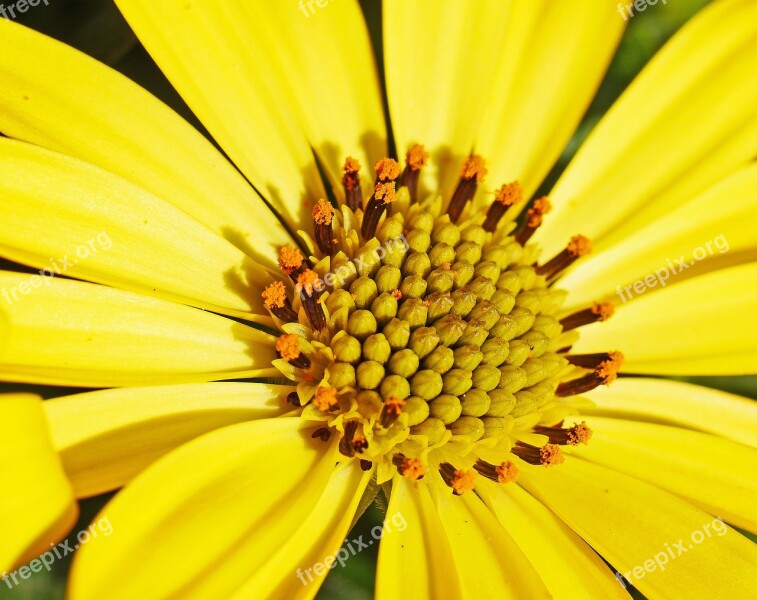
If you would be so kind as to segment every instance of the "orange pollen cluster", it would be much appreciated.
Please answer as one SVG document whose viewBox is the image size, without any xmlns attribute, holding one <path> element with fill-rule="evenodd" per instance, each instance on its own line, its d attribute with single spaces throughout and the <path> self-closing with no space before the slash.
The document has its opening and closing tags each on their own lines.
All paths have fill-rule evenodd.
<svg viewBox="0 0 757 600">
<path fill-rule="evenodd" d="M 407 163 L 413 171 L 419 171 L 426 165 L 430 155 L 424 148 L 424 146 L 420 144 L 414 144 L 406 155 L 406 159 Z"/>
<path fill-rule="evenodd" d="M 298 287 L 305 290 L 308 295 L 312 295 L 314 290 L 315 285 L 319 280 L 319 276 L 315 271 L 308 269 L 299 274 L 297 279 Z"/>
<path fill-rule="evenodd" d="M 375 188 L 375 199 L 382 202 L 384 204 L 388 204 L 394 202 L 396 198 L 395 187 L 394 181 L 387 183 L 378 183 Z"/>
<path fill-rule="evenodd" d="M 463 179 L 470 180 L 475 178 L 477 183 L 482 183 L 487 173 L 487 169 L 483 158 L 477 155 L 473 155 L 465 160 L 461 173 L 461 178 Z"/>
<path fill-rule="evenodd" d="M 374 168 L 378 179 L 385 182 L 395 180 L 400 175 L 401 167 L 399 162 L 391 158 L 383 158 L 376 163 Z"/>
<path fill-rule="evenodd" d="M 523 199 L 523 190 L 521 184 L 517 181 L 513 181 L 513 182 L 502 185 L 496 193 L 495 200 L 505 206 L 512 206 L 520 203 Z"/>
<path fill-rule="evenodd" d="M 570 256 L 577 257 L 581 257 L 589 254 L 592 249 L 590 241 L 587 237 L 580 235 L 576 235 L 571 238 L 566 250 Z"/>
<path fill-rule="evenodd" d="M 554 444 L 547 444 L 540 449 L 540 455 L 541 463 L 546 466 L 558 465 L 564 463 L 564 456 L 559 446 Z"/>
<path fill-rule="evenodd" d="M 276 340 L 276 351 L 281 358 L 288 361 L 297 359 L 301 353 L 299 341 L 299 337 L 295 334 L 283 334 Z"/>
<path fill-rule="evenodd" d="M 304 256 L 300 250 L 291 246 L 283 246 L 279 252 L 279 266 L 284 273 L 290 275 L 302 266 L 304 260 Z"/>
<path fill-rule="evenodd" d="M 406 457 L 402 459 L 400 463 L 397 465 L 398 471 L 402 476 L 414 481 L 423 478 L 425 474 L 425 470 L 423 464 L 419 459 Z"/>
<path fill-rule="evenodd" d="M 337 389 L 334 387 L 319 387 L 316 391 L 313 401 L 313 405 L 319 410 L 323 411 L 327 411 L 332 407 L 336 405 L 338 401 L 337 396 Z"/>
<path fill-rule="evenodd" d="M 606 384 L 610 384 L 616 379 L 624 361 L 624 357 L 622 353 L 618 352 L 609 352 L 609 359 L 601 362 L 595 370 L 596 375 Z"/>
<path fill-rule="evenodd" d="M 512 482 L 516 480 L 520 471 L 512 461 L 506 461 L 496 467 L 496 471 L 498 482 L 504 484 Z"/>
<path fill-rule="evenodd" d="M 347 157 L 344 165 L 343 170 L 345 174 L 356 174 L 360 171 L 361 166 L 358 160 L 353 157 Z"/>
<path fill-rule="evenodd" d="M 314 206 L 312 214 L 314 220 L 317 224 L 324 225 L 329 225 L 332 221 L 335 211 L 331 204 L 326 199 L 320 199 Z"/>
<path fill-rule="evenodd" d="M 592 431 L 585 422 L 572 426 L 567 430 L 568 442 L 570 445 L 587 444 L 592 435 Z"/>
<path fill-rule="evenodd" d="M 384 411 L 388 414 L 395 416 L 399 416 L 399 415 L 406 404 L 405 400 L 392 396 L 384 403 Z"/>
<path fill-rule="evenodd" d="M 610 318 L 614 314 L 615 310 L 615 306 L 612 302 L 597 303 L 593 303 L 591 308 L 591 312 L 599 317 L 599 321 L 604 321 Z"/>
<path fill-rule="evenodd" d="M 527 212 L 527 223 L 528 227 L 535 228 L 542 224 L 543 216 L 550 212 L 552 207 L 547 197 L 542 197 L 534 201 L 532 207 Z"/>
<path fill-rule="evenodd" d="M 280 308 L 284 306 L 286 302 L 286 288 L 282 281 L 276 281 L 266 287 L 262 294 L 264 304 L 267 309 Z"/>
<path fill-rule="evenodd" d="M 452 488 L 455 495 L 461 495 L 467 491 L 471 491 L 474 487 L 476 474 L 473 470 L 456 470 L 449 483 Z"/>
</svg>

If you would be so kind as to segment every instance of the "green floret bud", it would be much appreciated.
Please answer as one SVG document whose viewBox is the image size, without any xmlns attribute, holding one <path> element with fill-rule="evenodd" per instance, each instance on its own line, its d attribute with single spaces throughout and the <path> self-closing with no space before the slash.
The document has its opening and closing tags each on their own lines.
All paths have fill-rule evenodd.
<svg viewBox="0 0 757 600">
<path fill-rule="evenodd" d="M 348 333 L 360 340 L 364 340 L 369 336 L 375 333 L 377 329 L 377 321 L 371 312 L 366 310 L 357 310 L 349 315 L 346 329 Z"/>
<path fill-rule="evenodd" d="M 391 292 L 399 288 L 402 277 L 402 272 L 398 267 L 390 265 L 384 265 L 379 270 L 376 276 L 376 285 L 379 292 Z"/>
<path fill-rule="evenodd" d="M 459 262 L 463 262 L 472 265 L 476 265 L 481 258 L 482 252 L 481 244 L 469 241 L 464 241 L 456 248 L 456 260 Z"/>
<path fill-rule="evenodd" d="M 428 321 L 431 322 L 448 314 L 455 303 L 448 291 L 437 291 L 426 297 L 426 301 L 428 305 Z"/>
<path fill-rule="evenodd" d="M 394 318 L 384 327 L 382 331 L 392 350 L 398 350 L 406 347 L 410 336 L 410 326 L 408 323 L 397 318 Z"/>
<path fill-rule="evenodd" d="M 444 394 L 437 397 L 429 404 L 430 416 L 441 420 L 445 425 L 449 425 L 458 419 L 461 415 L 462 408 L 460 400 L 456 397 L 451 395 Z"/>
<path fill-rule="evenodd" d="M 409 255 L 402 266 L 402 275 L 407 276 L 414 275 L 427 276 L 432 269 L 431 262 L 428 256 L 425 252 L 416 252 Z"/>
<path fill-rule="evenodd" d="M 531 350 L 527 342 L 520 340 L 513 340 L 509 342 L 510 350 L 505 363 L 516 366 L 521 366 L 529 356 Z"/>
<path fill-rule="evenodd" d="M 408 425 L 411 426 L 418 425 L 427 419 L 430 413 L 428 402 L 417 396 L 411 396 L 406 400 L 406 404 L 402 411 L 408 414 Z"/>
<path fill-rule="evenodd" d="M 336 360 L 347 363 L 357 363 L 361 357 L 361 344 L 356 338 L 347 334 L 341 335 L 337 334 L 332 341 L 331 346 Z"/>
<path fill-rule="evenodd" d="M 459 229 L 456 225 L 449 222 L 446 222 L 435 226 L 432 236 L 432 241 L 436 244 L 443 243 L 453 247 L 459 243 L 460 239 L 460 233 Z"/>
<path fill-rule="evenodd" d="M 454 279 L 454 288 L 461 288 L 472 280 L 475 270 L 473 265 L 463 262 L 457 261 L 452 265 L 451 269 Z"/>
<path fill-rule="evenodd" d="M 442 378 L 440 374 L 430 370 L 421 370 L 416 373 L 410 381 L 411 393 L 426 400 L 431 400 L 440 394 L 442 390 Z"/>
<path fill-rule="evenodd" d="M 476 441 L 481 438 L 484 432 L 484 426 L 482 421 L 476 417 L 466 416 L 462 416 L 448 427 L 454 436 L 466 436 L 472 441 Z"/>
<path fill-rule="evenodd" d="M 412 332 L 409 343 L 409 348 L 420 358 L 424 358 L 434 350 L 439 345 L 440 339 L 434 327 L 421 327 Z"/>
<path fill-rule="evenodd" d="M 468 416 L 479 417 L 483 416 L 488 412 L 491 402 L 490 398 L 486 392 L 480 389 L 472 389 L 462 396 L 461 400 L 462 414 Z"/>
<path fill-rule="evenodd" d="M 472 386 L 472 372 L 468 370 L 454 368 L 444 374 L 442 379 L 443 385 L 441 389 L 444 393 L 456 396 L 460 396 L 467 392 Z"/>
<path fill-rule="evenodd" d="M 378 387 L 385 375 L 385 370 L 383 366 L 375 361 L 370 360 L 361 362 L 356 368 L 357 382 L 360 388 L 372 390 Z"/>
<path fill-rule="evenodd" d="M 446 269 L 440 267 L 431 272 L 428 277 L 428 283 L 429 289 L 433 292 L 448 292 L 454 287 L 454 276 L 450 269 Z"/>
<path fill-rule="evenodd" d="M 458 315 L 462 317 L 466 317 L 477 303 L 477 298 L 475 293 L 466 286 L 456 290 L 451 294 L 453 305 L 450 311 L 451 314 Z"/>
<path fill-rule="evenodd" d="M 431 242 L 430 233 L 421 229 L 413 229 L 405 236 L 410 250 L 415 252 L 424 253 L 429 249 Z"/>
<path fill-rule="evenodd" d="M 355 386 L 356 381 L 355 368 L 350 364 L 342 362 L 337 362 L 329 366 L 328 371 L 329 372 L 328 381 L 330 385 L 338 388 Z"/>
<path fill-rule="evenodd" d="M 425 369 L 429 369 L 441 374 L 446 373 L 453 366 L 454 360 L 454 354 L 452 349 L 444 346 L 437 346 L 423 361 L 423 366 Z"/>
<path fill-rule="evenodd" d="M 473 386 L 476 388 L 487 392 L 495 389 L 500 382 L 501 374 L 498 368 L 490 365 L 482 364 L 473 371 L 472 378 Z"/>
<path fill-rule="evenodd" d="M 490 280 L 492 283 L 496 284 L 500 275 L 500 269 L 494 261 L 480 261 L 475 267 L 475 275 L 484 277 Z"/>
<path fill-rule="evenodd" d="M 393 354 L 389 359 L 388 368 L 390 372 L 405 378 L 409 378 L 418 370 L 419 364 L 419 358 L 413 350 L 409 349 L 404 349 Z"/>
<path fill-rule="evenodd" d="M 391 374 L 385 377 L 381 383 L 380 390 L 381 395 L 384 400 L 394 397 L 401 399 L 407 399 L 410 395 L 410 384 L 403 376 Z"/>
<path fill-rule="evenodd" d="M 453 353 L 454 357 L 454 366 L 460 369 L 471 371 L 479 366 L 484 356 L 478 346 L 468 344 L 455 348 Z"/>
<path fill-rule="evenodd" d="M 507 365 L 499 367 L 501 374 L 500 382 L 497 389 L 503 389 L 510 393 L 514 393 L 526 386 L 527 380 L 527 374 L 523 369 L 517 366 L 505 364 Z"/>
<path fill-rule="evenodd" d="M 444 243 L 436 243 L 428 252 L 433 267 L 437 268 L 446 263 L 452 264 L 455 260 L 456 254 L 454 247 Z"/>
<path fill-rule="evenodd" d="M 509 342 L 503 339 L 496 337 L 489 337 L 481 347 L 481 351 L 483 354 L 483 363 L 497 367 L 504 363 L 509 353 Z"/>
<path fill-rule="evenodd" d="M 428 310 L 424 302 L 418 298 L 409 298 L 400 305 L 398 312 L 398 317 L 408 323 L 411 329 L 414 329 L 425 325 L 427 320 Z"/>
<path fill-rule="evenodd" d="M 491 402 L 487 415 L 494 417 L 503 417 L 509 414 L 516 405 L 516 399 L 514 394 L 504 389 L 496 389 L 488 392 Z"/>
<path fill-rule="evenodd" d="M 365 309 L 369 307 L 373 301 L 377 298 L 378 294 L 376 283 L 371 279 L 365 276 L 361 276 L 354 281 L 350 287 L 350 292 L 353 296 L 357 308 L 361 309 Z"/>
<path fill-rule="evenodd" d="M 396 317 L 398 310 L 398 301 L 394 296 L 387 292 L 384 292 L 375 299 L 371 305 L 370 309 L 376 319 L 378 325 L 382 326 L 386 324 L 392 319 Z"/>
<path fill-rule="evenodd" d="M 363 356 L 365 360 L 375 361 L 383 365 L 389 358 L 391 354 L 391 347 L 384 333 L 377 333 L 369 336 L 363 343 Z"/>
</svg>

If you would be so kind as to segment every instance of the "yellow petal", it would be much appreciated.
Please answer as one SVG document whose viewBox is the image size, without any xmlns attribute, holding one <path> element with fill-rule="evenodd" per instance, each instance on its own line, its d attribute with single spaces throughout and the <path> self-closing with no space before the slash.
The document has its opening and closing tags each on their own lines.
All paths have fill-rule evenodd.
<svg viewBox="0 0 757 600">
<path fill-rule="evenodd" d="M 298 418 L 268 419 L 235 425 L 209 433 L 166 455 L 127 486 L 102 510 L 100 518 L 108 518 L 114 535 L 94 539 L 80 550 L 74 562 L 69 591 L 72 600 L 108 598 L 117 599 L 178 597 L 185 598 L 227 598 L 268 560 L 297 530 L 319 499 L 333 469 L 335 446 L 328 447 L 312 440 Z M 114 577 L 119 579 L 119 586 L 113 586 Z"/>
<path fill-rule="evenodd" d="M 270 322 L 259 292 L 272 279 L 267 272 L 238 249 L 175 207 L 112 174 L 77 160 L 22 142 L 0 139 L 0 219 L 4 225 L 0 234 L 0 255 L 45 271 L 46 275 L 61 275 L 86 279 L 263 322 Z"/>
<path fill-rule="evenodd" d="M 596 91 L 624 30 L 624 21 L 619 17 L 615 4 L 601 0 L 593 0 L 577 3 L 556 3 L 549 0 L 532 0 L 528 2 L 514 2 L 505 24 L 496 23 L 504 42 L 493 77 L 493 88 L 475 141 L 476 151 L 489 160 L 488 186 L 492 191 L 502 183 L 519 179 L 527 196 L 532 194 L 558 157 L 573 133 Z"/>
<path fill-rule="evenodd" d="M 586 394 L 597 408 L 581 408 L 581 413 L 673 425 L 711 433 L 757 448 L 757 403 L 750 399 L 706 387 L 662 379 L 620 378 L 609 386 L 601 386 Z"/>
<path fill-rule="evenodd" d="M 752 283 L 757 280 L 757 262 L 703 274 L 652 294 L 643 295 L 631 302 L 619 305 L 617 312 L 610 320 L 590 325 L 581 329 L 581 337 L 572 350 L 577 353 L 593 352 L 617 349 L 625 354 L 624 373 L 669 374 L 733 375 L 757 372 L 757 320 L 750 316 L 757 302 L 757 288 Z M 699 358 L 697 364 L 689 361 Z"/>
<path fill-rule="evenodd" d="M 568 457 L 563 465 L 553 469 L 523 467 L 518 483 L 547 506 L 647 597 L 700 599 L 723 598 L 746 600 L 753 597 L 754 571 L 757 566 L 757 551 L 754 544 L 720 521 L 680 499 L 647 483 L 582 460 Z"/>
<path fill-rule="evenodd" d="M 579 233 L 589 236 L 598 249 L 639 229 L 753 159 L 757 142 L 757 80 L 751 76 L 757 63 L 757 4 L 749 0 L 724 0 L 710 5 L 683 27 L 649 64 L 597 126 L 556 185 L 551 195 L 555 209 L 535 237 L 544 247 L 547 256 L 558 252 L 570 236 Z"/>
<path fill-rule="evenodd" d="M 492 85 L 492 75 L 501 55 L 503 44 L 502 26 L 510 9 L 510 1 L 484 0 L 476 2 L 447 2 L 442 6 L 435 0 L 387 0 L 383 4 L 384 55 L 388 101 L 397 150 L 402 155 L 416 142 L 424 144 L 431 153 L 431 164 L 423 172 L 425 186 L 435 192 L 440 183 L 444 192 L 449 192 L 459 176 L 460 164 L 473 148 L 475 134 Z"/>
<path fill-rule="evenodd" d="M 458 570 L 462 576 L 463 598 L 495 597 L 505 599 L 548 598 L 552 597 L 529 560 L 477 495 L 467 492 L 456 498 L 448 488 L 439 490 L 435 498 L 440 517 L 447 535 Z"/>
<path fill-rule="evenodd" d="M 316 199 L 325 193 L 308 143 L 298 118 L 295 94 L 307 94 L 307 90 L 298 88 L 273 51 L 267 50 L 266 41 L 276 36 L 285 23 L 274 23 L 256 19 L 240 2 L 213 4 L 202 2 L 187 3 L 182 0 L 166 0 L 159 2 L 145 2 L 141 0 L 117 0 L 117 5 L 145 47 L 169 80 L 230 158 L 289 224 L 294 229 L 311 218 L 305 203 L 305 198 Z"/>
<path fill-rule="evenodd" d="M 286 395 L 294 388 L 255 383 L 199 383 L 194 384 L 138 388 L 134 387 L 104 390 L 68 396 L 46 401 L 43 405 L 50 425 L 53 442 L 78 497 L 92 496 L 122 487 L 135 476 L 167 452 L 205 433 L 235 423 L 276 416 L 284 411 Z"/>
<path fill-rule="evenodd" d="M 559 285 L 570 291 L 568 298 L 571 307 L 580 306 L 605 298 L 617 303 L 626 302 L 642 294 L 647 294 L 684 280 L 700 272 L 726 253 L 741 262 L 757 248 L 753 224 L 757 216 L 757 198 L 753 192 L 757 187 L 757 165 L 752 164 L 737 171 L 674 210 L 620 241 L 579 261 L 575 269 L 561 279 Z"/>
<path fill-rule="evenodd" d="M 526 556 L 555 598 L 581 600 L 592 597 L 611 598 L 629 598 L 600 557 L 578 536 L 549 510 L 517 485 L 502 485 L 480 479 L 476 486 L 476 491 Z"/>
<path fill-rule="evenodd" d="M 88 387 L 100 387 L 207 381 L 217 379 L 276 376 L 278 371 L 270 366 L 275 358 L 272 336 L 225 318 L 192 308 L 103 286 L 69 280 L 34 277 L 19 273 L 0 272 L 0 376 L 0 380 Z"/>
<path fill-rule="evenodd" d="M 275 260 L 277 247 L 290 241 L 288 234 L 249 184 L 205 138 L 170 109 L 130 80 L 83 54 L 27 28 L 5 20 L 0 23 L 0 86 L 3 90 L 3 109 L 0 113 L 0 130 L 7 136 L 27 141 L 78 158 L 121 176 L 147 191 L 172 203 L 200 222 L 263 262 Z"/>
<path fill-rule="evenodd" d="M 387 522 L 394 518 L 406 522 L 407 527 L 403 529 L 397 528 L 380 543 L 376 583 L 376 596 L 377 600 L 396 599 L 428 600 L 447 596 L 451 598 L 462 597 L 461 580 L 453 559 L 449 541 L 444 533 L 444 529 L 426 484 L 422 482 L 412 483 L 402 476 L 395 476 L 387 512 Z"/>
<path fill-rule="evenodd" d="M 754 476 L 757 463 L 757 450 L 716 436 L 668 426 L 615 419 L 588 416 L 584 419 L 594 432 L 589 443 L 574 450 L 577 456 L 628 474 L 658 486 L 685 498 L 694 505 L 739 527 L 757 532 L 757 481 Z"/>
<path fill-rule="evenodd" d="M 254 55 L 273 57 L 293 90 L 292 97 L 305 134 L 328 174 L 337 197 L 343 198 L 342 169 L 346 156 L 358 158 L 362 166 L 363 190 L 370 189 L 375 181 L 373 165 L 387 154 L 386 133 L 377 71 L 368 33 L 359 3 L 354 0 L 339 0 L 320 7 L 312 2 L 259 2 L 239 3 L 241 12 L 257 29 L 245 40 Z M 256 66 L 259 70 L 263 65 L 259 62 Z"/>
<path fill-rule="evenodd" d="M 3 492 L 0 496 L 0 518 L 3 532 L 0 547 L 0 572 L 5 576 L 5 571 L 30 560 L 49 550 L 51 544 L 59 541 L 76 521 L 78 511 L 70 485 L 51 443 L 48 427 L 39 397 L 28 394 L 0 394 L 0 476 L 3 482 Z"/>
<path fill-rule="evenodd" d="M 314 598 L 330 569 L 343 567 L 353 555 L 348 548 L 340 549 L 356 512 L 361 496 L 372 476 L 372 472 L 363 472 L 359 466 L 359 461 L 355 460 L 338 467 L 329 480 L 325 490 L 299 528 L 266 562 L 231 598 L 240 600 L 247 598 Z"/>
</svg>

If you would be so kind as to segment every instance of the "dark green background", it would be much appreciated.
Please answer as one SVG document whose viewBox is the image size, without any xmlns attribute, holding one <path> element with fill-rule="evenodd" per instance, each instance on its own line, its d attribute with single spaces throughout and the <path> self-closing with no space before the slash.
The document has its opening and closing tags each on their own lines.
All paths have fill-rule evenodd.
<svg viewBox="0 0 757 600">
<path fill-rule="evenodd" d="M 201 129 L 197 121 L 148 56 L 110 0 L 49 0 L 49 6 L 40 5 L 29 10 L 18 21 L 70 44 L 114 67 L 136 81 L 166 102 Z M 546 190 L 557 177 L 582 141 L 604 112 L 663 43 L 693 14 L 711 0 L 670 0 L 667 5 L 659 4 L 631 19 L 619 50 L 597 95 L 573 139 L 543 186 Z M 377 544 L 349 559 L 344 568 L 336 567 L 329 576 L 319 595 L 324 600 L 360 600 L 372 598 Z M 43 570 L 10 592 L 0 580 L 0 600 L 58 600 L 63 598 L 65 581 L 69 560 L 55 562 L 51 574 Z M 757 378 L 751 377 L 715 378 L 701 377 L 686 380 L 757 398 Z M 378 0 L 362 0 L 375 45 L 379 48 L 381 36 L 381 9 Z M 369 529 L 382 521 L 378 508 L 370 507 L 349 538 L 361 535 L 370 540 Z M 74 532 L 81 531 L 109 497 L 100 497 L 82 502 L 82 517 Z M 47 390 L 46 396 L 56 395 L 55 390 Z M 5 386 L 14 390 L 25 386 Z M 5 268 L 18 268 L 11 265 L 1 264 Z"/>
</svg>

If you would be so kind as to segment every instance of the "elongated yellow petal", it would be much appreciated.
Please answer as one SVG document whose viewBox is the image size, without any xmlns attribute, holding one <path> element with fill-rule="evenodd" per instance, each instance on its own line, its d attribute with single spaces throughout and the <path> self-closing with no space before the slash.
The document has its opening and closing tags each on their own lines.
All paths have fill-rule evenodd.
<svg viewBox="0 0 757 600">
<path fill-rule="evenodd" d="M 293 90 L 292 96 L 300 121 L 309 141 L 325 168 L 337 197 L 343 198 L 342 169 L 346 156 L 358 158 L 362 166 L 363 190 L 370 190 L 375 180 L 373 165 L 387 154 L 386 133 L 377 72 L 368 34 L 359 3 L 355 0 L 339 0 L 320 7 L 312 3 L 256 1 L 238 3 L 242 12 L 256 28 L 245 40 L 252 54 L 274 58 Z"/>
<path fill-rule="evenodd" d="M 447 535 L 458 570 L 462 575 L 463 598 L 495 597 L 504 599 L 547 598 L 552 597 L 528 559 L 478 496 L 468 492 L 459 497 L 452 496 L 451 490 L 439 488 L 435 498 L 440 517 Z"/>
<path fill-rule="evenodd" d="M 395 515 L 401 515 L 408 526 L 403 530 L 396 529 L 393 533 L 382 539 L 379 551 L 376 591 L 376 600 L 399 599 L 428 600 L 448 595 L 452 597 L 462 597 L 461 578 L 465 573 L 458 572 L 451 551 L 450 542 L 444 533 L 444 529 L 426 484 L 422 482 L 412 483 L 403 477 L 397 475 L 393 481 L 392 491 L 387 511 L 387 521 Z"/>
<path fill-rule="evenodd" d="M 547 255 L 555 254 L 572 234 L 581 233 L 593 239 L 596 250 L 635 231 L 752 160 L 757 146 L 757 80 L 751 76 L 757 63 L 757 4 L 749 0 L 724 0 L 710 5 L 683 27 L 649 64 L 597 126 L 550 194 L 556 208 L 535 237 L 544 247 Z"/>
<path fill-rule="evenodd" d="M 518 482 L 546 505 L 588 543 L 624 577 L 648 597 L 705 599 L 720 597 L 748 600 L 753 594 L 753 575 L 757 562 L 757 551 L 752 543 L 719 520 L 676 497 L 649 484 L 598 465 L 569 457 L 556 469 L 524 468 Z"/>
<path fill-rule="evenodd" d="M 475 2 L 420 0 L 388 0 L 383 3 L 384 54 L 389 108 L 398 151 L 401 155 L 415 142 L 423 143 L 431 153 L 432 162 L 424 171 L 424 184 L 433 192 L 440 183 L 444 192 L 449 192 L 458 177 L 461 163 L 473 148 L 475 134 L 492 85 L 492 77 L 503 47 L 503 28 L 511 3 L 507 0 L 483 0 Z"/>
<path fill-rule="evenodd" d="M 658 486 L 685 498 L 693 504 L 742 528 L 757 532 L 757 482 L 754 476 L 754 470 L 757 463 L 757 450 L 716 436 L 668 426 L 616 419 L 587 416 L 585 420 L 594 432 L 590 443 L 575 450 L 576 454 L 582 458 L 623 472 Z"/>
<path fill-rule="evenodd" d="M 306 198 L 313 200 L 325 194 L 307 139 L 298 118 L 296 94 L 307 95 L 307 89 L 298 89 L 274 52 L 266 50 L 265 40 L 273 38 L 286 23 L 273 23 L 253 17 L 240 2 L 212 3 L 201 2 L 187 3 L 181 0 L 154 2 L 143 0 L 118 0 L 117 5 L 159 67 L 230 158 L 293 228 L 311 217 L 305 203 Z"/>
<path fill-rule="evenodd" d="M 60 279 L 41 278 L 31 279 L 27 274 L 0 272 L 0 380 L 89 387 L 100 387 L 207 381 L 217 379 L 275 376 L 279 372 L 270 365 L 275 358 L 272 336 L 225 318 L 188 307 L 99 285 Z"/>
<path fill-rule="evenodd" d="M 3 492 L 0 496 L 0 518 L 3 532 L 0 547 L 0 572 L 4 573 L 50 549 L 50 545 L 59 541 L 74 523 L 78 513 L 70 485 L 64 473 L 59 459 L 52 447 L 48 426 L 39 397 L 25 394 L 0 394 L 0 476 L 3 482 Z"/>
<path fill-rule="evenodd" d="M 232 597 L 236 600 L 262 598 L 314 598 L 330 569 L 343 567 L 354 554 L 346 548 L 340 552 L 340 547 L 347 534 L 357 509 L 361 496 L 372 476 L 372 472 L 363 472 L 359 466 L 359 461 L 355 460 L 338 467 L 329 480 L 325 490 L 299 528 L 269 559 Z"/>
<path fill-rule="evenodd" d="M 627 302 L 640 295 L 654 292 L 692 276 L 712 264 L 712 258 L 717 258 L 726 253 L 742 261 L 749 252 L 754 252 L 757 246 L 753 223 L 757 217 L 757 198 L 753 192 L 757 187 L 757 165 L 753 164 L 739 170 L 684 204 L 603 251 L 590 255 L 578 262 L 575 269 L 560 280 L 559 285 L 570 291 L 568 301 L 572 307 L 583 305 L 605 298 L 618 303 Z"/>
<path fill-rule="evenodd" d="M 42 269 L 45 275 L 62 275 L 90 280 L 269 323 L 261 297 L 262 287 L 272 279 L 267 272 L 238 249 L 178 209 L 118 177 L 82 162 L 26 143 L 3 139 L 0 143 L 0 218 L 4 224 L 0 236 L 0 255 Z"/>
<path fill-rule="evenodd" d="M 581 600 L 592 597 L 611 598 L 629 598 L 602 560 L 587 544 L 549 510 L 517 485 L 502 485 L 483 480 L 476 483 L 476 491 L 532 564 L 552 595 L 557 598 Z"/>
<path fill-rule="evenodd" d="M 299 418 L 268 419 L 235 425 L 209 433 L 168 454 L 132 482 L 103 509 L 100 518 L 108 517 L 114 535 L 94 539 L 81 549 L 75 560 L 69 589 L 70 597 L 75 600 L 102 598 L 127 599 L 138 597 L 227 598 L 271 557 L 297 530 L 319 499 L 333 469 L 335 448 L 313 441 Z M 113 578 L 125 572 L 130 574 L 113 587 Z"/>
<path fill-rule="evenodd" d="M 757 448 L 757 403 L 750 399 L 706 387 L 662 379 L 620 378 L 610 386 L 601 386 L 585 394 L 597 407 L 581 407 L 581 413 L 653 422 L 698 430 L 718 435 Z"/>
<path fill-rule="evenodd" d="M 205 433 L 235 423 L 276 416 L 285 410 L 285 397 L 292 387 L 251 383 L 199 383 L 184 385 L 110 389 L 68 396 L 46 401 L 44 407 L 50 425 L 53 442 L 78 497 L 92 496 L 122 487 L 135 476 L 167 452 Z"/>
<path fill-rule="evenodd" d="M 205 138 L 170 109 L 130 80 L 81 53 L 34 31 L 4 20 L 0 24 L 0 86 L 3 90 L 3 109 L 0 113 L 0 130 L 7 136 L 24 140 L 86 161 L 118 175 L 175 205 L 218 234 L 238 245 L 256 259 L 273 264 L 278 246 L 290 242 L 288 234 L 248 183 Z"/>
<path fill-rule="evenodd" d="M 530 196 L 548 172 L 573 133 L 593 96 L 610 61 L 624 29 L 624 22 L 613 3 L 597 0 L 575 3 L 556 3 L 549 0 L 535 0 L 527 2 L 514 2 L 506 22 L 496 24 L 504 41 L 496 70 L 488 76 L 493 78 L 493 88 L 475 141 L 476 151 L 489 160 L 489 188 L 493 189 L 502 183 L 517 179 L 523 184 L 525 195 Z"/>
<path fill-rule="evenodd" d="M 638 298 L 631 302 L 619 306 L 616 314 L 608 321 L 587 326 L 581 330 L 581 337 L 574 347 L 576 353 L 620 349 L 625 356 L 624 372 L 659 374 L 744 374 L 757 372 L 757 321 L 750 316 L 757 302 L 757 289 L 752 283 L 757 280 L 757 262 L 705 274 Z M 689 359 L 703 359 L 696 364 L 697 370 L 687 363 Z M 742 360 L 734 360 L 742 353 Z"/>
</svg>

